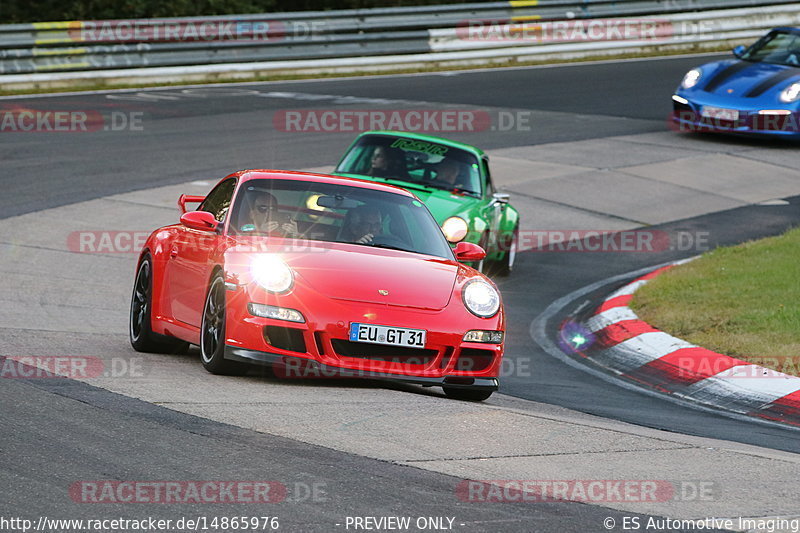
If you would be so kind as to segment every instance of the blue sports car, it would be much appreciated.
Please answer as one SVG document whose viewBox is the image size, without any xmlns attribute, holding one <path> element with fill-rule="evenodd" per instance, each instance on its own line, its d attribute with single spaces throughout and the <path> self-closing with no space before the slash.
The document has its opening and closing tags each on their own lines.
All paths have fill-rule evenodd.
<svg viewBox="0 0 800 533">
<path fill-rule="evenodd" d="M 707 131 L 749 134 L 767 134 L 800 138 L 800 28 L 780 27 L 771 30 L 750 47 L 738 46 L 732 51 L 737 58 L 704 64 L 687 72 L 672 98 L 673 106 L 672 122 L 679 131 Z"/>
</svg>

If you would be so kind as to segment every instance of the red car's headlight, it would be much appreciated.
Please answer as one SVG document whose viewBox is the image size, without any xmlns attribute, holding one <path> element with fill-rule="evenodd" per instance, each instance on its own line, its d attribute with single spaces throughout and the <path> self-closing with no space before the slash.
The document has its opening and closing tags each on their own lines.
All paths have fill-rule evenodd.
<svg viewBox="0 0 800 533">
<path fill-rule="evenodd" d="M 253 257 L 250 267 L 251 275 L 256 282 L 265 289 L 274 293 L 283 293 L 288 291 L 292 288 L 294 281 L 294 274 L 290 267 L 281 259 L 277 256 L 272 254 L 260 254 Z"/>
<path fill-rule="evenodd" d="M 465 305 L 470 312 L 481 318 L 488 318 L 493 316 L 499 311 L 500 303 L 500 295 L 494 287 L 482 279 L 476 279 L 467 282 L 462 291 L 462 297 Z"/>
</svg>

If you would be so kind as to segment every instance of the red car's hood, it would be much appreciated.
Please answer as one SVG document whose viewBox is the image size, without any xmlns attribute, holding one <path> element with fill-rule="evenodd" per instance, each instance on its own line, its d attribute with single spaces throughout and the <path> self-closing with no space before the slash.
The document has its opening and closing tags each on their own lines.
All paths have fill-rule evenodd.
<svg viewBox="0 0 800 533">
<path fill-rule="evenodd" d="M 253 253 L 273 253 L 279 255 L 296 273 L 296 281 L 327 297 L 340 300 L 392 305 L 434 310 L 440 310 L 447 306 L 450 300 L 460 266 L 457 262 L 430 256 L 399 251 L 352 244 L 315 241 L 298 241 L 239 236 L 228 241 L 226 270 L 247 272 Z"/>
<path fill-rule="evenodd" d="M 448 304 L 452 294 L 458 268 L 454 262 L 389 250 L 376 249 L 362 246 L 344 244 L 331 246 L 317 252 L 307 253 L 286 253 L 284 258 L 297 274 L 298 279 L 320 293 L 335 299 L 439 310 Z M 378 291 L 389 291 L 385 295 Z"/>
</svg>

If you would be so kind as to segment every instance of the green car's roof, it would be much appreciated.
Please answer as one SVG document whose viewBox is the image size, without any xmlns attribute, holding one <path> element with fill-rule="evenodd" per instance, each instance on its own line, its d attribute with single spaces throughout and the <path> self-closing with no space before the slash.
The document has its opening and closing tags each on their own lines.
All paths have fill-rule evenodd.
<svg viewBox="0 0 800 533">
<path fill-rule="evenodd" d="M 486 155 L 482 150 L 474 146 L 440 137 L 424 134 L 414 133 L 410 132 L 396 131 L 375 130 L 361 133 L 356 139 L 369 135 L 381 135 L 406 138 L 411 139 L 437 143 L 471 152 L 480 158 Z"/>
</svg>

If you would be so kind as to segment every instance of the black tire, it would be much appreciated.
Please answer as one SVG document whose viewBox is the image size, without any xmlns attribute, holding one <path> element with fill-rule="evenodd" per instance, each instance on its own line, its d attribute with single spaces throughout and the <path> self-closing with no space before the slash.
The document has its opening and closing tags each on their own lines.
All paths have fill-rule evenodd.
<svg viewBox="0 0 800 533">
<path fill-rule="evenodd" d="M 511 274 L 516 260 L 517 249 L 519 238 L 519 227 L 517 226 L 513 229 L 511 242 L 506 245 L 506 251 L 503 258 L 496 263 L 494 271 L 495 271 L 496 275 L 505 277 Z"/>
<path fill-rule="evenodd" d="M 448 398 L 459 400 L 477 402 L 487 400 L 495 391 L 483 389 L 471 389 L 447 387 L 446 386 L 442 389 Z"/>
<path fill-rule="evenodd" d="M 188 343 L 178 339 L 154 333 L 151 324 L 153 275 L 152 258 L 148 253 L 140 261 L 135 280 L 131 300 L 131 305 L 129 319 L 129 336 L 131 345 L 137 352 L 160 353 L 184 353 L 188 348 Z"/>
<path fill-rule="evenodd" d="M 213 374 L 225 375 L 240 374 L 244 369 L 244 364 L 224 359 L 225 339 L 225 312 L 226 290 L 223 277 L 220 272 L 216 272 L 213 277 L 208 290 L 204 306 L 200 334 L 200 348 L 202 364 L 207 371 Z"/>
</svg>

